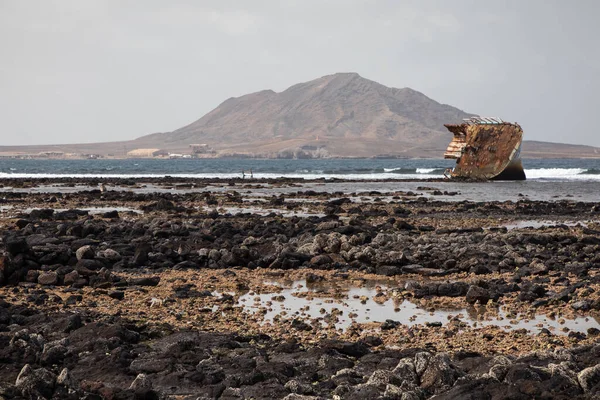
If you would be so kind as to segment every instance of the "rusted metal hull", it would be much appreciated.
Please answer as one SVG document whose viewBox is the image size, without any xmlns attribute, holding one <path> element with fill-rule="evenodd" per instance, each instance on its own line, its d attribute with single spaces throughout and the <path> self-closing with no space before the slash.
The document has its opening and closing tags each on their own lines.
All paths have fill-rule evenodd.
<svg viewBox="0 0 600 400">
<path fill-rule="evenodd" d="M 462 124 L 444 125 L 454 136 L 445 153 L 445 158 L 456 159 L 457 163 L 451 173 L 451 177 L 478 180 L 525 180 L 526 178 L 520 158 L 520 154 L 523 132 L 518 124 L 505 122 L 497 118 L 487 118 L 476 117 L 467 120 Z"/>
</svg>

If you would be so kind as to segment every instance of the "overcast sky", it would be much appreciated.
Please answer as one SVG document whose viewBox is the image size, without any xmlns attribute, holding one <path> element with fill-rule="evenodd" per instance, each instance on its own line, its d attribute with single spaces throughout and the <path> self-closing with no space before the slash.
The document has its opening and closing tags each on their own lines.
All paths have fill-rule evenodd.
<svg viewBox="0 0 600 400">
<path fill-rule="evenodd" d="M 280 91 L 292 85 L 337 72 L 354 72 L 390 87 L 411 87 L 442 103 L 453 105 L 468 112 L 520 122 L 528 139 L 600 146 L 597 117 L 600 106 L 600 32 L 600 0 L 517 0 L 497 1 L 469 0 L 237 0 L 171 1 L 145 0 L 0 0 L 0 145 L 88 142 L 132 139 L 150 133 L 174 130 L 201 117 L 227 98 L 265 89 Z"/>
</svg>

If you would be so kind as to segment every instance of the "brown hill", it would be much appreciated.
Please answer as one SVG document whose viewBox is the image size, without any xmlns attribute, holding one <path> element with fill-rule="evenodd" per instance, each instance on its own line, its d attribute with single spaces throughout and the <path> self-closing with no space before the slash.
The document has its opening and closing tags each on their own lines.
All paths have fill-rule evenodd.
<svg viewBox="0 0 600 400">
<path fill-rule="evenodd" d="M 223 153 L 251 154 L 269 156 L 306 149 L 322 149 L 317 154 L 349 157 L 368 157 L 383 154 L 418 156 L 433 151 L 430 155 L 437 155 L 448 143 L 450 136 L 443 127 L 443 123 L 456 122 L 471 115 L 451 106 L 441 104 L 414 90 L 407 88 L 400 89 L 390 88 L 364 78 L 355 73 L 338 73 L 293 86 L 282 92 L 264 91 L 226 100 L 215 109 L 189 125 L 170 133 L 160 133 L 139 138 L 138 142 L 157 147 L 177 146 L 182 143 L 205 143 Z"/>
</svg>

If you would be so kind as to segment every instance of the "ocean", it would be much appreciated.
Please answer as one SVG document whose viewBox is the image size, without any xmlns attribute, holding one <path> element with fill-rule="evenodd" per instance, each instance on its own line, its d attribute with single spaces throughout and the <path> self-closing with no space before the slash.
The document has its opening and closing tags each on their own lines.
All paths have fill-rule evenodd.
<svg viewBox="0 0 600 400">
<path fill-rule="evenodd" d="M 332 159 L 298 160 L 277 159 L 273 160 L 241 159 L 128 159 L 72 160 L 38 160 L 0 159 L 0 178 L 25 178 L 82 177 L 108 178 L 157 177 L 168 176 L 186 178 L 228 178 L 241 177 L 244 170 L 248 178 L 251 170 L 254 178 L 278 178 L 282 177 L 312 179 L 321 178 L 331 178 L 361 180 L 394 179 L 418 179 L 441 178 L 445 170 L 455 165 L 454 160 L 434 159 Z M 600 159 L 524 159 L 523 163 L 528 180 L 535 181 L 569 182 L 569 181 L 592 182 L 600 181 Z"/>
</svg>

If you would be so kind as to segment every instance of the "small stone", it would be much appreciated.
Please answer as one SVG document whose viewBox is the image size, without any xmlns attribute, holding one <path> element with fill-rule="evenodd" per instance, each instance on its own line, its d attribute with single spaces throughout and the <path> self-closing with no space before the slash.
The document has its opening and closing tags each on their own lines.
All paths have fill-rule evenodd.
<svg viewBox="0 0 600 400">
<path fill-rule="evenodd" d="M 416 384 L 418 381 L 417 370 L 416 372 L 415 364 L 411 358 L 405 358 L 400 360 L 396 367 L 392 371 L 394 375 L 395 375 L 400 379 L 405 382 Z"/>
<path fill-rule="evenodd" d="M 160 282 L 160 277 L 158 276 L 154 276 L 152 277 L 133 278 L 129 281 L 129 285 L 134 286 L 157 286 Z"/>
<path fill-rule="evenodd" d="M 38 281 L 38 276 L 39 278 L 40 271 L 36 270 L 28 270 L 25 279 L 25 281 L 34 283 Z"/>
<path fill-rule="evenodd" d="M 114 299 L 119 300 L 123 300 L 125 295 L 126 294 L 122 291 L 112 291 L 108 293 L 108 296 Z"/>
<path fill-rule="evenodd" d="M 57 378 L 57 384 L 67 387 L 72 387 L 74 386 L 74 382 L 70 372 L 68 368 L 63 368 L 61 372 Z"/>
<path fill-rule="evenodd" d="M 98 251 L 96 255 L 97 258 L 109 261 L 114 262 L 120 261 L 122 258 L 121 254 L 116 251 L 112 249 L 106 249 L 104 250 Z"/>
<path fill-rule="evenodd" d="M 598 336 L 600 334 L 600 330 L 596 328 L 592 327 L 591 327 L 587 329 L 587 334 L 590 336 Z"/>
<path fill-rule="evenodd" d="M 148 378 L 146 374 L 141 373 L 136 376 L 136 377 L 129 387 L 129 389 L 134 390 L 145 390 L 152 389 L 152 381 Z"/>
<path fill-rule="evenodd" d="M 65 357 L 68 351 L 66 347 L 60 344 L 50 343 L 44 346 L 43 351 L 40 358 L 40 362 L 44 365 L 49 366 L 53 365 L 57 365 L 61 363 Z"/>
<path fill-rule="evenodd" d="M 382 323 L 380 329 L 383 330 L 389 330 L 394 329 L 401 325 L 401 323 L 400 322 L 389 319 L 386 320 L 386 321 Z"/>
<path fill-rule="evenodd" d="M 301 320 L 299 319 L 294 319 L 291 324 L 291 327 L 297 330 L 302 331 L 308 331 L 312 330 L 312 327 Z"/>
<path fill-rule="evenodd" d="M 120 217 L 118 211 L 116 210 L 111 210 L 113 211 L 108 211 L 104 213 L 103 213 L 102 217 L 104 218 L 113 219 L 117 219 Z"/>
<path fill-rule="evenodd" d="M 86 245 L 77 249 L 76 254 L 76 256 L 77 260 L 88 259 L 93 259 L 95 255 L 94 251 L 91 246 L 92 245 Z"/>
<path fill-rule="evenodd" d="M 64 284 L 67 285 L 71 285 L 78 281 L 78 280 L 80 277 L 79 273 L 78 272 L 74 270 L 74 271 L 67 273 L 64 277 Z"/>
<path fill-rule="evenodd" d="M 579 301 L 572 304 L 571 305 L 572 308 L 577 311 L 586 311 L 590 310 L 591 306 L 591 302 L 587 300 L 581 300 L 583 301 Z"/>
<path fill-rule="evenodd" d="M 469 288 L 466 295 L 466 299 L 467 303 L 472 304 L 478 302 L 481 304 L 486 304 L 490 298 L 489 290 L 487 290 L 481 287 L 472 285 Z"/>
<path fill-rule="evenodd" d="M 44 285 L 55 285 L 58 281 L 58 277 L 57 273 L 53 271 L 48 271 L 50 272 L 42 272 L 38 277 L 38 283 Z"/>
</svg>

